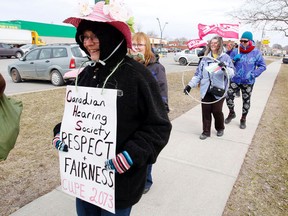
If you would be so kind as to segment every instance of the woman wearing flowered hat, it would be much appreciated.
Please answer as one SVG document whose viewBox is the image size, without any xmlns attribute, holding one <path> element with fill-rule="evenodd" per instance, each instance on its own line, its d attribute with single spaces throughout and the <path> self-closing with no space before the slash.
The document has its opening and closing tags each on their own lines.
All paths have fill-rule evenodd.
<svg viewBox="0 0 288 216">
<path fill-rule="evenodd" d="M 231 80 L 231 81 L 226 100 L 227 105 L 229 109 L 229 114 L 225 120 L 225 124 L 229 124 L 236 116 L 234 109 L 234 103 L 235 93 L 241 90 L 243 103 L 242 108 L 242 115 L 240 121 L 240 128 L 245 130 L 246 126 L 246 117 L 248 113 L 250 108 L 251 98 L 253 88 L 256 78 L 261 75 L 262 72 L 266 70 L 266 65 L 263 57 L 261 52 L 255 47 L 255 43 L 253 40 L 253 36 L 251 32 L 247 31 L 242 34 L 240 41 L 240 53 L 233 58 L 236 71 L 235 70 L 235 75 Z"/>
<path fill-rule="evenodd" d="M 159 92 L 159 87 L 156 81 L 147 68 L 142 64 L 127 56 L 127 48 L 132 48 L 131 31 L 128 24 L 126 22 L 129 17 L 129 12 L 125 11 L 123 7 L 116 4 L 106 4 L 102 0 L 94 6 L 93 10 L 86 9 L 81 17 L 70 17 L 63 22 L 73 24 L 77 29 L 75 40 L 91 59 L 94 63 L 84 69 L 79 75 L 77 85 L 80 86 L 120 89 L 124 94 L 117 98 L 117 119 L 116 160 L 109 160 L 105 162 L 107 169 L 115 169 L 115 203 L 116 213 L 112 214 L 101 208 L 77 198 L 76 205 L 78 215 L 100 215 L 102 216 L 115 215 L 123 216 L 130 215 L 131 207 L 140 200 L 145 186 L 146 174 L 148 164 L 154 164 L 158 155 L 167 143 L 170 135 L 171 125 Z M 59 148 L 65 150 L 58 137 L 54 142 Z M 61 127 L 59 123 L 54 130 L 54 136 L 58 134 Z"/>
</svg>

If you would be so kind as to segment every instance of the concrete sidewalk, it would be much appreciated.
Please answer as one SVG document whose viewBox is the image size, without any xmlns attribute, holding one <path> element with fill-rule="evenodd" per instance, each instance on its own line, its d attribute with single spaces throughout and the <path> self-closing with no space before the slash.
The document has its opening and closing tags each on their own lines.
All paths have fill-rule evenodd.
<svg viewBox="0 0 288 216">
<path fill-rule="evenodd" d="M 238 175 L 248 149 L 260 120 L 281 65 L 280 60 L 269 65 L 266 70 L 257 80 L 253 90 L 251 106 L 247 119 L 247 127 L 244 131 L 239 128 L 239 123 L 241 115 L 242 99 L 235 99 L 235 104 L 236 117 L 226 128 L 223 137 L 217 137 L 213 126 L 211 137 L 201 141 L 198 136 L 202 133 L 201 111 L 201 106 L 199 105 L 172 121 L 173 128 L 169 142 L 160 155 L 157 162 L 153 167 L 153 177 L 154 183 L 150 191 L 142 197 L 139 203 L 133 206 L 131 216 L 221 216 Z M 75 202 L 74 198 L 65 194 L 57 187 L 55 190 L 37 199 L 10 215 L 13 216 L 71 216 L 76 215 Z M 228 112 L 226 104 L 224 104 L 224 115 L 227 116 Z"/>
</svg>

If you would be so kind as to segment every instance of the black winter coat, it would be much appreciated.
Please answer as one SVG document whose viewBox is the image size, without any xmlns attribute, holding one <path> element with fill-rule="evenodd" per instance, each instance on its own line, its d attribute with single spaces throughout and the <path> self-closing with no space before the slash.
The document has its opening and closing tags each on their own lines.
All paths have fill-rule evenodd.
<svg viewBox="0 0 288 216">
<path fill-rule="evenodd" d="M 162 98 L 163 103 L 164 101 L 166 111 L 168 112 L 170 111 L 168 101 L 168 87 L 165 68 L 159 61 L 159 58 L 155 58 L 157 57 L 153 58 L 147 66 L 147 67 L 151 72 L 153 76 L 156 80 L 158 84 L 160 89 L 160 93 Z"/>
<path fill-rule="evenodd" d="M 116 208 L 127 208 L 137 203 L 141 197 L 145 186 L 147 165 L 155 163 L 158 155 L 168 142 L 172 126 L 170 122 L 159 92 L 159 86 L 149 70 L 142 64 L 126 56 L 121 64 L 118 68 L 108 80 L 105 88 L 109 88 L 118 89 L 123 91 L 123 96 L 117 98 L 117 127 L 116 150 L 116 154 L 126 150 L 129 154 L 133 161 L 133 165 L 128 171 L 123 174 L 115 174 L 115 202 Z M 102 64 L 97 63 L 94 67 L 88 66 L 83 70 L 79 76 L 78 81 L 79 86 L 97 87 L 101 88 L 107 76 L 110 74 L 113 67 L 107 73 L 107 70 L 101 71 Z M 55 134 L 60 131 L 60 124 L 54 130 Z"/>
</svg>

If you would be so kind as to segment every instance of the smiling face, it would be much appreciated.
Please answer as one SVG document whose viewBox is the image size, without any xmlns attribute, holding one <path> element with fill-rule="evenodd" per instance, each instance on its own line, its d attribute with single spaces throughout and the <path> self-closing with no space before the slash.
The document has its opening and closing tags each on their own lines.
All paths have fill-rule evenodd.
<svg viewBox="0 0 288 216">
<path fill-rule="evenodd" d="M 210 45 L 211 43 L 211 49 L 212 53 L 216 53 L 215 54 L 218 52 L 219 48 L 219 43 L 217 39 L 212 39 Z"/>
<path fill-rule="evenodd" d="M 84 31 L 83 34 L 79 36 L 80 41 L 84 44 L 83 45 L 88 52 L 90 56 L 93 61 L 98 61 L 100 56 L 100 45 L 99 40 L 95 34 L 92 31 L 88 30 L 86 31 Z"/>
<path fill-rule="evenodd" d="M 247 47 L 249 44 L 249 39 L 245 38 L 241 38 L 240 41 L 241 45 L 245 47 Z"/>
<path fill-rule="evenodd" d="M 226 47 L 227 51 L 230 51 L 234 48 L 234 44 L 232 42 L 228 42 L 228 43 Z"/>
<path fill-rule="evenodd" d="M 133 48 L 136 52 L 143 53 L 141 54 L 145 55 L 146 47 L 146 42 L 143 38 L 141 41 L 133 40 L 132 43 Z"/>
</svg>

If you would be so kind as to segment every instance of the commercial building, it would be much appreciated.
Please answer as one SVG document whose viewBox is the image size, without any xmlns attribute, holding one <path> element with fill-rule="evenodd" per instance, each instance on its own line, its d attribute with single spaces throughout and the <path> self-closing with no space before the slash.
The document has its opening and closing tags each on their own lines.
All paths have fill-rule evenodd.
<svg viewBox="0 0 288 216">
<path fill-rule="evenodd" d="M 10 20 L 8 21 L 0 21 L 0 28 L 4 28 L 21 29 L 27 30 L 36 31 L 41 38 L 46 44 L 55 43 L 75 43 L 75 39 L 74 39 L 76 31 L 76 28 L 70 25 L 68 25 L 62 24 L 64 25 L 51 24 L 35 22 L 26 21 L 22 20 Z"/>
</svg>

